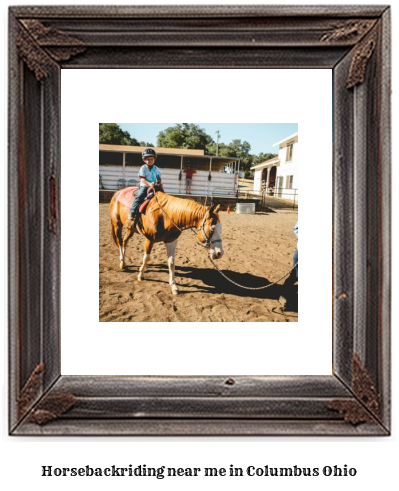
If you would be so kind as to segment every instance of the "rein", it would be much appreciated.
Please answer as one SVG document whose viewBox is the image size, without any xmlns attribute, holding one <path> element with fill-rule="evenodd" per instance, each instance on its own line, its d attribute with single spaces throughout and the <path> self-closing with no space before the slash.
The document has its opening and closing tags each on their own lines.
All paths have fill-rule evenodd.
<svg viewBox="0 0 399 491">
<path fill-rule="evenodd" d="M 213 243 L 221 242 L 221 239 L 213 240 L 212 239 L 211 241 L 214 231 L 213 227 L 209 236 L 206 234 L 204 226 L 205 226 L 206 214 L 205 212 L 204 217 L 201 226 L 197 230 L 197 232 L 201 231 L 205 239 L 205 243 L 201 243 L 202 247 L 210 248 L 210 245 Z M 181 232 L 185 230 L 191 230 L 196 236 L 196 233 L 193 229 L 193 227 L 190 227 L 186 229 L 182 229 L 178 226 L 177 226 L 164 209 L 159 202 L 157 194 L 155 194 L 155 197 L 158 204 L 161 210 L 167 217 L 176 228 Z"/>
<path fill-rule="evenodd" d="M 224 274 L 218 267 L 208 254 L 208 258 L 216 270 L 228 281 L 238 287 L 243 289 L 255 291 L 258 290 L 263 290 L 271 287 L 275 285 L 280 281 L 290 275 L 295 268 L 298 264 L 298 260 L 294 265 L 288 272 L 275 281 L 264 286 L 260 287 L 248 287 L 240 284 L 234 281 Z M 204 228 L 206 213 L 205 214 L 201 226 L 197 231 L 201 231 L 206 239 L 206 243 L 201 245 L 209 248 L 211 243 L 221 242 L 221 239 L 213 241 L 211 239 L 213 234 L 213 230 L 209 237 L 206 234 Z M 158 204 L 163 213 L 167 216 L 173 225 L 181 232 L 185 230 L 192 230 L 195 236 L 197 232 L 194 232 L 193 227 L 186 229 L 182 229 L 177 226 L 169 216 L 160 204 L 156 192 L 155 197 Z"/>
<path fill-rule="evenodd" d="M 231 283 L 238 287 L 249 290 L 263 290 L 271 287 L 275 285 L 280 281 L 291 274 L 291 273 L 295 268 L 298 264 L 298 262 L 296 262 L 289 272 L 284 275 L 272 283 L 270 283 L 264 286 L 260 287 L 248 287 L 240 284 L 227 277 L 218 267 L 210 257 L 209 258 L 210 262 L 211 262 L 216 270 L 227 280 Z"/>
</svg>

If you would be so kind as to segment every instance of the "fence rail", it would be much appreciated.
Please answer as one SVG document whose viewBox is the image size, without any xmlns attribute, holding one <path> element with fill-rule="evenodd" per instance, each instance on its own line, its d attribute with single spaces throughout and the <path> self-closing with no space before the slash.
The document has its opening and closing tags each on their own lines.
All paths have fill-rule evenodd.
<svg viewBox="0 0 399 491">
<path fill-rule="evenodd" d="M 236 196 L 237 184 L 236 175 L 227 173 L 202 171 L 199 170 L 194 176 L 191 189 L 192 194 L 200 195 L 215 196 L 216 191 L 212 191 L 217 189 L 219 194 L 229 196 Z M 131 185 L 139 185 L 137 176 L 139 169 L 138 167 L 126 167 L 123 173 L 120 167 L 100 165 L 99 168 L 100 180 L 99 185 L 100 189 L 111 190 L 116 190 Z M 161 168 L 163 186 L 166 192 L 174 194 L 186 194 L 186 182 L 185 175 L 180 173 L 179 169 L 173 169 Z M 135 184 L 129 183 L 135 180 Z"/>
<path fill-rule="evenodd" d="M 298 208 L 298 188 L 281 188 L 267 187 L 263 187 L 261 195 L 262 208 L 268 207 L 267 206 L 266 202 L 273 199 L 277 201 L 277 200 L 281 202 L 283 200 L 292 202 L 292 209 Z"/>
<path fill-rule="evenodd" d="M 261 192 L 255 192 L 250 189 L 240 189 L 238 195 L 238 199 L 248 199 L 252 198 L 259 199 L 261 209 L 271 208 L 287 208 L 298 209 L 298 201 L 299 193 L 297 188 L 285 188 L 265 187 L 263 186 Z"/>
</svg>

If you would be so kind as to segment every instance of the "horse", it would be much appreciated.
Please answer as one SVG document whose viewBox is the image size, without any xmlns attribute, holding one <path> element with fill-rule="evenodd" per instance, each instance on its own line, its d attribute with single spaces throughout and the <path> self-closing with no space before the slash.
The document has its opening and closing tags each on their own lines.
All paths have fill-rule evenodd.
<svg viewBox="0 0 399 491">
<path fill-rule="evenodd" d="M 111 230 L 113 242 L 119 247 L 120 257 L 120 270 L 125 269 L 125 252 L 128 241 L 136 232 L 145 237 L 143 262 L 139 270 L 138 280 L 143 281 L 146 268 L 149 261 L 152 249 L 155 242 L 164 242 L 167 250 L 167 262 L 169 270 L 169 282 L 174 296 L 180 292 L 175 280 L 175 253 L 178 240 L 184 230 L 195 228 L 198 241 L 204 246 L 208 248 L 210 257 L 215 260 L 221 258 L 224 253 L 221 235 L 222 227 L 218 213 L 221 205 L 206 207 L 191 200 L 175 197 L 159 191 L 151 198 L 145 210 L 141 215 L 134 230 L 132 221 L 128 219 L 129 207 L 117 200 L 123 190 L 115 193 L 110 204 Z M 123 235 L 123 226 L 126 230 Z"/>
</svg>

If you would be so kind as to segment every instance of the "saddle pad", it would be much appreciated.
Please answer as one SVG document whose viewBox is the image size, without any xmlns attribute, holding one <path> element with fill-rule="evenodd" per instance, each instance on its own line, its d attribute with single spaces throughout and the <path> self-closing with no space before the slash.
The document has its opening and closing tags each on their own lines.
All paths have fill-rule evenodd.
<svg viewBox="0 0 399 491">
<path fill-rule="evenodd" d="M 137 191 L 140 188 L 136 187 L 129 187 L 122 190 L 117 197 L 117 201 L 121 203 L 125 206 L 130 209 L 133 203 L 135 197 L 133 193 Z"/>
</svg>

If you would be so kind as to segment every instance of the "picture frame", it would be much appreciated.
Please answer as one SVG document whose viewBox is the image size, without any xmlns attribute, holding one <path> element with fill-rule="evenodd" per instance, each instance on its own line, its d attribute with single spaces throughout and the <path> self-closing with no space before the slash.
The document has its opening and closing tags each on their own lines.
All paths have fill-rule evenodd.
<svg viewBox="0 0 399 491">
<path fill-rule="evenodd" d="M 391 245 L 390 6 L 231 6 L 115 6 L 9 7 L 9 195 L 8 199 L 9 309 L 9 435 L 213 435 L 282 435 L 381 436 L 390 434 L 390 338 Z M 60 70 L 94 68 L 247 68 L 331 68 L 334 77 L 333 194 L 333 347 L 331 376 L 192 376 L 188 377 L 102 376 L 63 376 L 60 372 L 60 311 L 61 199 Z"/>
</svg>

